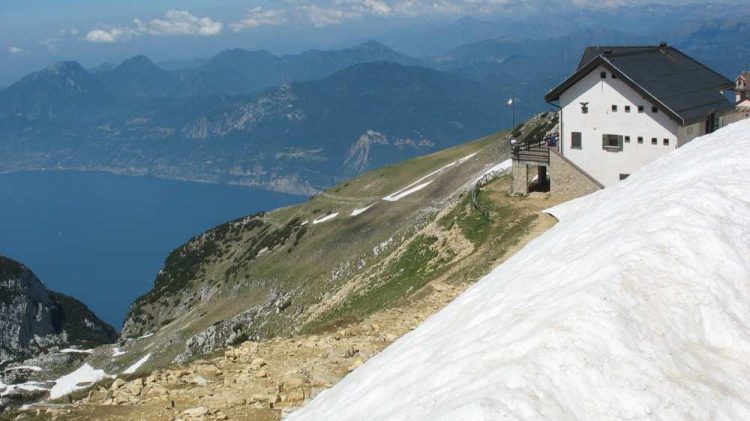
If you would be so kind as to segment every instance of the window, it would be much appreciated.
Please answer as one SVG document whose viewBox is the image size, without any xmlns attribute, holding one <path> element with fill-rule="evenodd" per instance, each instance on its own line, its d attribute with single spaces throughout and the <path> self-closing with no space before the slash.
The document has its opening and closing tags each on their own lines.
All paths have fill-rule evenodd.
<svg viewBox="0 0 750 421">
<path fill-rule="evenodd" d="M 628 178 L 630 174 L 626 174 L 620 173 L 619 175 L 619 179 L 620 181 L 624 180 Z"/>
<path fill-rule="evenodd" d="M 614 73 L 612 73 L 611 78 L 613 79 L 617 79 L 617 75 Z"/>
<path fill-rule="evenodd" d="M 640 135 L 637 139 L 638 144 L 643 144 L 644 140 L 645 139 L 641 136 Z"/>
<path fill-rule="evenodd" d="M 644 106 L 640 105 L 642 106 L 638 106 L 638 111 L 639 113 L 643 113 L 644 111 Z"/>
<path fill-rule="evenodd" d="M 668 147 L 670 142 L 668 138 L 664 138 L 663 141 L 663 145 Z"/>
<path fill-rule="evenodd" d="M 652 106 L 652 113 L 658 113 L 658 108 L 656 106 Z"/>
<path fill-rule="evenodd" d="M 617 152 L 622 151 L 623 147 L 623 143 L 624 137 L 620 135 L 604 134 L 602 137 L 602 148 L 608 151 Z"/>
<path fill-rule="evenodd" d="M 628 105 L 624 107 L 624 111 L 627 113 L 630 113 L 631 111 L 631 107 Z"/>
<path fill-rule="evenodd" d="M 658 139 L 655 137 L 654 136 L 651 140 L 651 144 L 653 145 L 657 145 L 658 143 Z"/>
<path fill-rule="evenodd" d="M 612 105 L 611 108 L 612 112 L 617 112 L 618 110 L 618 106 L 616 105 Z"/>
<path fill-rule="evenodd" d="M 625 136 L 624 139 L 625 143 L 630 143 L 630 136 Z"/>
<path fill-rule="evenodd" d="M 582 137 L 580 132 L 572 132 L 571 135 L 571 149 L 582 149 Z"/>
<path fill-rule="evenodd" d="M 602 79 L 606 79 L 607 77 L 607 73 L 603 71 L 600 74 L 600 78 Z"/>
</svg>

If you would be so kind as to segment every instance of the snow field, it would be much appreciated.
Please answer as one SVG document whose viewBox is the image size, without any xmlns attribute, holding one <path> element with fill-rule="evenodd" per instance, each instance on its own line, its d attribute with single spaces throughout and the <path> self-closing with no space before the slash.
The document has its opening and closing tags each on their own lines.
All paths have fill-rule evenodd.
<svg viewBox="0 0 750 421">
<path fill-rule="evenodd" d="M 743 121 L 698 139 L 646 166 L 618 185 L 548 210 L 561 221 L 493 271 L 449 305 L 291 416 L 287 420 L 615 420 L 750 420 L 750 178 L 750 161 L 740 151 L 750 148 L 750 121 Z"/>
</svg>

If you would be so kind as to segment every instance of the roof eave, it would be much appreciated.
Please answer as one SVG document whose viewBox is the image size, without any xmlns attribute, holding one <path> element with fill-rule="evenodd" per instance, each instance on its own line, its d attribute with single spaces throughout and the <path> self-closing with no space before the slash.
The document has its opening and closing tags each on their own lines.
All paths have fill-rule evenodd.
<svg viewBox="0 0 750 421">
<path fill-rule="evenodd" d="M 579 69 L 557 86 L 548 92 L 545 96 L 545 101 L 548 103 L 558 101 L 561 94 L 571 86 L 581 79 L 598 65 L 600 61 L 604 62 L 600 54 L 583 66 L 579 67 Z"/>
</svg>

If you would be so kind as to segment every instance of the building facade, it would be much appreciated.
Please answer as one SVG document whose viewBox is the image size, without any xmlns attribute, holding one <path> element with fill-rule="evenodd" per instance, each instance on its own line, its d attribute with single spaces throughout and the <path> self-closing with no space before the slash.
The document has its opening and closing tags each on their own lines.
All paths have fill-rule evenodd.
<svg viewBox="0 0 750 421">
<path fill-rule="evenodd" d="M 579 167 L 604 186 L 611 186 L 653 160 L 720 126 L 722 117 L 733 108 L 731 102 L 724 97 L 723 90 L 732 89 L 735 84 L 675 49 L 664 45 L 650 47 L 587 47 L 576 72 L 546 96 L 546 100 L 560 107 L 560 132 L 559 153 Z"/>
</svg>

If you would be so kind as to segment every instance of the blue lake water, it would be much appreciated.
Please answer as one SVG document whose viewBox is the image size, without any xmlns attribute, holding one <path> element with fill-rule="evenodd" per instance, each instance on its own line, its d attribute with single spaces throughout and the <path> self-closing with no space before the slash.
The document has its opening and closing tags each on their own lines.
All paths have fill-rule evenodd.
<svg viewBox="0 0 750 421">
<path fill-rule="evenodd" d="M 130 303 L 149 290 L 168 253 L 195 235 L 223 222 L 260 211 L 302 202 L 306 197 L 240 187 L 158 179 L 149 177 L 129 177 L 103 173 L 71 172 L 31 172 L 0 175 L 0 254 L 16 259 L 29 266 L 49 288 L 79 298 L 102 318 L 119 330 Z"/>
</svg>

